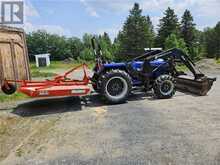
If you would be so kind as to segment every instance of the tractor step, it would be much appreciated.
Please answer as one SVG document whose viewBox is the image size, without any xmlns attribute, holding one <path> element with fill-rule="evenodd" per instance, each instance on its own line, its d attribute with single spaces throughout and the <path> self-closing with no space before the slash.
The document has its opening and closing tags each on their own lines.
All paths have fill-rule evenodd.
<svg viewBox="0 0 220 165">
<path fill-rule="evenodd" d="M 179 77 L 175 78 L 176 85 L 176 89 L 183 92 L 187 92 L 202 96 L 206 95 L 211 88 L 213 84 L 214 81 L 216 81 L 216 78 L 209 78 L 205 76 L 197 80 L 192 79 L 184 77 Z"/>
</svg>

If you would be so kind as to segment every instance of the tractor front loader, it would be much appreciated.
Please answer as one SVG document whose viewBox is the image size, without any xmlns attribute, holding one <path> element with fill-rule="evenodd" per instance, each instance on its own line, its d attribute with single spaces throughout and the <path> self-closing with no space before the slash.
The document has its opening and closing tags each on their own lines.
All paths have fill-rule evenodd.
<svg viewBox="0 0 220 165">
<path fill-rule="evenodd" d="M 162 58 L 170 61 L 171 70 L 172 74 L 175 79 L 175 85 L 176 89 L 181 91 L 184 92 L 189 92 L 198 95 L 202 96 L 206 95 L 211 88 L 213 84 L 214 81 L 216 81 L 216 78 L 210 78 L 206 76 L 197 68 L 195 64 L 182 50 L 175 48 L 171 49 L 151 56 L 149 56 L 144 60 L 147 61 L 154 59 Z M 194 76 L 189 77 L 186 73 L 177 70 L 176 63 L 184 64 L 189 70 L 192 74 Z"/>
</svg>

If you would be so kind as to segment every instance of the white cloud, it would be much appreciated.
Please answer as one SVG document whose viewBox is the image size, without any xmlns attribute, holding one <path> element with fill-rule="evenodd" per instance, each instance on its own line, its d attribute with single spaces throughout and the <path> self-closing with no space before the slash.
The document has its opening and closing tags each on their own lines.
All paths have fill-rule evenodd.
<svg viewBox="0 0 220 165">
<path fill-rule="evenodd" d="M 48 32 L 48 33 L 61 35 L 62 37 L 62 35 L 71 36 L 71 34 L 70 30 L 67 29 L 61 26 L 57 25 L 39 25 L 33 24 L 29 22 L 26 22 L 26 24 L 25 22 L 23 26 L 22 24 L 22 28 L 24 28 L 24 29 L 27 33 L 39 30 L 40 28 L 40 30 L 44 30 Z"/>
<path fill-rule="evenodd" d="M 197 8 L 195 8 L 196 14 L 198 14 L 200 16 L 209 16 L 207 17 L 214 16 L 220 16 L 219 14 L 220 6 L 220 1 L 218 0 L 208 0 L 210 1 L 205 0 L 202 0 L 195 2 L 195 6 L 197 6 Z"/>
<path fill-rule="evenodd" d="M 90 15 L 90 16 L 97 17 L 97 18 L 100 17 L 99 15 L 93 7 L 88 4 L 86 0 L 80 0 L 80 2 L 84 5 L 86 10 Z"/>
<path fill-rule="evenodd" d="M 94 8 L 98 10 L 106 11 L 117 12 L 123 12 L 127 11 L 126 12 L 132 7 L 134 2 L 130 0 L 108 0 L 110 1 L 106 0 L 83 0 L 87 2 L 87 4 L 88 4 Z"/>
<path fill-rule="evenodd" d="M 155 28 L 159 23 L 160 17 L 158 16 L 152 16 L 151 19 L 152 23 L 154 26 Z"/>
<path fill-rule="evenodd" d="M 211 20 L 215 20 L 214 22 L 218 19 L 220 19 L 220 13 L 219 15 L 220 5 L 220 0 L 135 0 L 137 1 L 131 0 L 81 0 L 82 3 L 86 3 L 86 6 L 92 9 L 97 14 L 102 11 L 114 13 L 116 12 L 120 13 L 124 12 L 128 12 L 132 7 L 134 3 L 134 2 L 138 2 L 143 10 L 145 14 L 152 13 L 150 12 L 156 13 L 156 17 L 161 17 L 163 14 L 164 10 L 168 7 L 169 7 L 173 8 L 180 18 L 183 13 L 185 9 L 190 9 L 190 10 L 193 14 L 194 17 L 202 17 L 201 19 Z M 155 14 L 151 16 L 155 17 Z M 152 21 L 155 22 L 159 22 L 157 21 Z"/>
</svg>

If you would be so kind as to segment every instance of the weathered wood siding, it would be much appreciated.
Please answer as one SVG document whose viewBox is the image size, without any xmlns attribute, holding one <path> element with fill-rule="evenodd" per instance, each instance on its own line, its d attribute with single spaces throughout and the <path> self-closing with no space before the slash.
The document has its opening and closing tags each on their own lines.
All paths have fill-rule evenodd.
<svg viewBox="0 0 220 165">
<path fill-rule="evenodd" d="M 27 48 L 26 42 L 25 35 L 24 31 L 22 29 L 14 28 L 10 27 L 0 26 L 0 83 L 2 83 L 2 80 L 6 79 L 17 80 L 30 80 L 30 75 L 29 62 Z"/>
</svg>

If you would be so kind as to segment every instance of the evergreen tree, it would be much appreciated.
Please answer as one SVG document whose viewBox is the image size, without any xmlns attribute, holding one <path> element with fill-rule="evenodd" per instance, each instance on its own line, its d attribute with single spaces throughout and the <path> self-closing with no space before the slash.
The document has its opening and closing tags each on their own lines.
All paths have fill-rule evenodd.
<svg viewBox="0 0 220 165">
<path fill-rule="evenodd" d="M 112 44 L 112 43 L 110 38 L 108 34 L 109 33 L 104 32 L 103 38 L 106 43 L 106 45 L 107 43 L 110 48 Z"/>
<path fill-rule="evenodd" d="M 181 24 L 181 35 L 183 38 L 185 42 L 187 47 L 190 48 L 192 47 L 193 43 L 195 40 L 195 24 L 193 22 L 193 18 L 189 10 L 185 10 L 185 11 L 182 17 Z"/>
<path fill-rule="evenodd" d="M 112 52 L 115 57 L 116 62 L 117 61 L 121 61 L 123 58 L 124 57 L 119 54 L 120 52 L 120 46 L 121 48 L 120 44 L 121 46 L 120 42 L 122 39 L 121 40 L 122 34 L 122 33 L 120 30 L 117 36 L 114 40 L 114 41 L 112 45 Z"/>
<path fill-rule="evenodd" d="M 210 58 L 214 57 L 214 42 L 213 44 L 214 39 L 213 41 L 214 35 L 214 30 L 211 28 L 206 28 L 204 33 L 205 37 L 205 41 L 206 51 L 207 55 L 206 56 Z"/>
<path fill-rule="evenodd" d="M 142 11 L 140 8 L 138 3 L 135 3 L 134 6 L 130 12 L 130 13 L 125 23 L 124 24 L 123 29 L 119 34 L 118 38 L 120 45 L 118 54 L 123 55 L 138 55 L 144 52 L 144 48 L 152 46 L 151 45 L 152 40 L 148 38 L 153 34 L 150 33 L 152 33 L 149 26 L 149 21 L 151 20 L 147 20 L 145 16 L 142 16 Z"/>
<path fill-rule="evenodd" d="M 209 28 L 205 29 L 204 34 L 205 45 L 206 51 L 206 56 L 210 58 L 214 58 L 214 57 L 218 58 L 219 56 L 220 38 L 219 40 L 220 36 L 220 22 L 213 28 Z"/>
<path fill-rule="evenodd" d="M 220 57 L 220 22 L 218 22 L 215 27 L 214 29 L 215 33 L 215 40 L 214 38 L 215 42 L 215 52 L 216 50 L 215 55 L 216 59 L 219 59 Z"/>
<path fill-rule="evenodd" d="M 148 38 L 149 44 L 148 44 L 150 48 L 153 47 L 154 43 L 155 36 L 153 24 L 151 20 L 149 14 L 146 18 L 147 23 L 149 28 Z"/>
<path fill-rule="evenodd" d="M 79 38 L 73 37 L 69 38 L 67 41 L 68 45 L 67 49 L 68 48 L 70 52 L 70 57 L 76 59 L 77 59 L 77 58 L 82 50 L 83 50 L 84 46 L 82 42 Z"/>
<path fill-rule="evenodd" d="M 177 16 L 174 11 L 174 10 L 169 7 L 168 7 L 164 14 L 164 17 L 161 19 L 160 20 L 157 39 L 156 42 L 158 47 L 159 46 L 163 48 L 164 48 L 164 43 L 167 37 L 173 33 L 178 36 L 179 36 L 180 30 L 180 29 Z"/>
<path fill-rule="evenodd" d="M 98 38 L 101 47 L 102 49 L 102 51 L 104 59 L 111 61 L 115 58 L 114 57 L 112 51 L 112 45 L 111 40 L 109 36 L 105 31 L 104 34 L 99 36 L 99 40 Z"/>
<path fill-rule="evenodd" d="M 173 33 L 167 37 L 165 41 L 165 49 L 167 50 L 173 48 L 178 48 L 180 49 L 187 54 L 188 54 L 188 50 L 184 41 L 182 38 L 178 38 L 176 35 L 176 34 Z"/>
<path fill-rule="evenodd" d="M 91 45 L 91 40 L 93 36 L 90 34 L 85 33 L 83 36 L 83 42 L 84 48 L 80 53 L 79 57 L 77 58 L 80 60 L 88 60 L 86 61 L 91 60 L 95 60 L 95 59 Z"/>
</svg>

